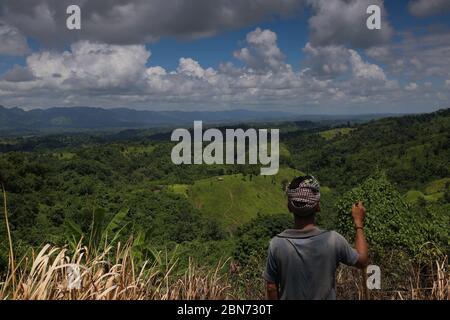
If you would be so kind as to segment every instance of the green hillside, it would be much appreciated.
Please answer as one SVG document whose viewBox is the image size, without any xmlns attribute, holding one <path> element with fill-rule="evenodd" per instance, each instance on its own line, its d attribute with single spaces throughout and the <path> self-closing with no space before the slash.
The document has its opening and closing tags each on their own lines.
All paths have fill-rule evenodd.
<svg viewBox="0 0 450 320">
<path fill-rule="evenodd" d="M 418 199 L 423 199 L 427 201 L 428 202 L 435 202 L 442 198 L 445 194 L 443 192 L 439 192 L 431 194 L 424 194 L 423 192 L 416 190 L 410 190 L 404 195 L 404 199 L 408 202 L 413 204 L 418 202 L 420 200 Z"/>
<path fill-rule="evenodd" d="M 320 132 L 320 136 L 327 140 L 330 140 L 334 138 L 339 136 L 348 134 L 352 131 L 356 129 L 354 128 L 334 128 L 336 129 L 332 129 Z"/>
<path fill-rule="evenodd" d="M 445 196 L 445 192 L 450 189 L 450 178 L 445 178 L 432 181 L 425 186 L 424 192 L 416 190 L 409 190 L 404 196 L 405 200 L 410 203 L 418 203 L 419 199 L 423 199 L 429 202 L 436 202 L 440 200 Z"/>
<path fill-rule="evenodd" d="M 443 192 L 450 189 L 450 178 L 444 178 L 442 179 L 434 180 L 426 186 L 425 191 L 426 194 L 432 194 L 436 193 Z"/>
<path fill-rule="evenodd" d="M 410 190 L 424 190 L 424 187 L 433 181 L 450 177 L 450 108 L 429 114 L 392 118 L 388 118 L 357 125 L 346 132 L 332 136 L 333 131 L 311 132 L 302 134 L 294 133 L 285 134 L 281 139 L 290 151 L 291 156 L 287 161 L 289 165 L 305 172 L 314 172 L 323 184 L 343 192 L 353 187 L 379 169 L 385 170 L 389 178 L 403 194 Z"/>
<path fill-rule="evenodd" d="M 302 173 L 294 169 L 286 168 L 281 168 L 279 172 L 276 176 L 262 176 L 237 174 L 214 177 L 198 180 L 192 185 L 172 185 L 171 188 L 174 192 L 188 196 L 190 202 L 203 213 L 208 216 L 223 222 L 225 226 L 232 229 L 256 217 L 258 213 L 263 214 L 273 214 L 287 212 L 283 187 L 289 181 L 295 176 Z"/>
</svg>

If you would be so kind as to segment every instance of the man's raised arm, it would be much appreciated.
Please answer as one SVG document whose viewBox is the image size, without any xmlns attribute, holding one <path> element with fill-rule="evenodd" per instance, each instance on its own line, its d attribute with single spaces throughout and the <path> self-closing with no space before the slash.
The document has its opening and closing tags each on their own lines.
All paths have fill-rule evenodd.
<svg viewBox="0 0 450 320">
<path fill-rule="evenodd" d="M 266 298 L 269 300 L 277 300 L 279 299 L 278 286 L 276 283 L 272 282 L 266 282 Z"/>
<path fill-rule="evenodd" d="M 352 205 L 352 215 L 354 222 L 356 231 L 355 242 L 355 248 L 358 253 L 359 257 L 354 267 L 361 268 L 365 268 L 368 263 L 368 247 L 364 232 L 364 227 L 365 209 L 362 202 L 359 202 Z"/>
</svg>

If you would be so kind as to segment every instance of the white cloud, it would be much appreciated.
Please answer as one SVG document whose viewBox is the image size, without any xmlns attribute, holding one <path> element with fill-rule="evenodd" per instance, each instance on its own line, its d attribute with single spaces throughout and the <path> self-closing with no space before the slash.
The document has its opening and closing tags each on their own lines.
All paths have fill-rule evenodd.
<svg viewBox="0 0 450 320">
<path fill-rule="evenodd" d="M 391 53 L 388 47 L 384 46 L 375 46 L 367 49 L 365 51 L 368 56 L 375 59 L 384 59 L 390 55 Z"/>
<path fill-rule="evenodd" d="M 93 43 L 86 41 L 81 41 L 71 45 L 71 51 L 66 51 L 61 54 L 56 52 L 46 51 L 38 53 L 34 53 L 27 58 L 27 64 L 29 68 L 35 76 L 42 79 L 50 85 L 61 86 L 92 88 L 114 88 L 127 86 L 133 82 L 139 82 L 142 78 L 142 74 L 145 69 L 145 65 L 150 56 L 150 52 L 146 50 L 144 46 L 136 45 L 122 46 Z"/>
<path fill-rule="evenodd" d="M 312 7 L 312 16 L 309 20 L 312 38 L 311 42 L 315 45 L 350 44 L 359 47 L 368 47 L 385 42 L 392 32 L 382 0 L 241 0 L 237 1 L 223 0 L 192 0 L 188 1 L 172 0 L 117 0 L 97 1 L 75 0 L 41 0 L 37 1 L 21 0 L 1 0 L 0 5 L 0 17 L 27 37 L 31 37 L 49 47 L 84 40 L 113 44 L 132 44 L 153 42 L 162 37 L 172 37 L 188 39 L 210 36 L 228 30 L 233 30 L 278 17 L 299 16 L 304 7 Z M 65 26 L 65 10 L 69 4 L 77 4 L 81 6 L 83 15 L 82 23 L 83 33 L 69 32 Z M 382 29 L 378 31 L 367 30 L 365 22 L 367 17 L 366 9 L 369 4 L 378 4 L 382 9 Z M 166 14 L 170 12 L 170 19 Z"/>
<path fill-rule="evenodd" d="M 246 47 L 234 52 L 234 56 L 244 62 L 249 67 L 256 70 L 268 70 L 268 69 L 276 71 L 285 66 L 284 61 L 284 56 L 277 44 L 277 37 L 276 33 L 269 30 L 262 30 L 259 28 L 247 34 L 246 41 Z"/>
<path fill-rule="evenodd" d="M 450 1 L 446 0 L 417 0 L 413 1 L 410 1 L 409 5 L 409 9 L 412 14 L 419 17 L 424 17 L 433 15 L 440 14 L 450 11 Z"/>
<path fill-rule="evenodd" d="M 341 75 L 349 70 L 349 50 L 342 46 L 332 46 L 334 45 L 319 47 L 315 47 L 308 42 L 303 49 L 307 59 L 302 63 L 310 70 L 312 74 L 317 76 L 332 77 Z"/>
<path fill-rule="evenodd" d="M 363 61 L 360 55 L 354 50 L 350 50 L 350 62 L 354 76 L 365 79 L 372 80 L 386 81 L 386 76 L 382 68 L 375 64 L 368 63 Z"/>
<path fill-rule="evenodd" d="M 445 82 L 445 86 L 448 86 L 446 87 L 450 88 L 450 79 L 447 79 Z"/>
<path fill-rule="evenodd" d="M 300 12 L 305 0 L 241 0 L 237 1 L 223 0 L 120 0 L 89 1 L 83 0 L 41 0 L 37 1 L 23 0 L 1 0 L 0 5 L 0 18 L 6 19 L 8 23 L 17 27 L 21 32 L 38 40 L 46 45 L 50 45 L 72 42 L 79 40 L 87 40 L 112 44 L 131 44 L 151 42 L 163 37 L 192 38 L 198 38 L 212 35 L 227 30 L 232 30 L 278 16 L 288 16 Z M 65 27 L 65 9 L 72 4 L 78 4 L 82 9 L 82 33 L 70 32 Z"/>
<path fill-rule="evenodd" d="M 16 65 L 14 65 L 14 67 L 6 72 L 0 79 L 4 79 L 5 81 L 14 82 L 23 82 L 32 81 L 36 79 L 35 75 L 33 74 L 29 68 L 24 67 Z"/>
<path fill-rule="evenodd" d="M 21 56 L 29 53 L 30 50 L 27 43 L 26 39 L 16 28 L 6 24 L 0 20 L 0 55 L 6 55 Z"/>
<path fill-rule="evenodd" d="M 339 76 L 348 74 L 350 72 L 353 77 L 359 81 L 365 80 L 370 81 L 379 81 L 383 82 L 387 81 L 387 76 L 381 67 L 372 63 L 364 61 L 360 54 L 356 51 L 352 49 L 348 49 L 342 46 L 333 46 L 333 45 L 321 47 L 314 47 L 308 42 L 303 50 L 306 54 L 306 58 L 304 64 L 309 69 L 304 71 L 318 77 L 322 76 L 328 78 L 334 78 Z"/>
<path fill-rule="evenodd" d="M 212 68 L 204 69 L 202 68 L 198 62 L 190 58 L 180 58 L 179 63 L 177 70 L 178 73 L 184 74 L 190 77 L 195 77 L 201 79 L 208 79 L 215 75 L 216 73 Z"/>
<path fill-rule="evenodd" d="M 418 89 L 418 85 L 416 83 L 412 82 L 410 83 L 409 84 L 405 86 L 405 90 L 410 91 L 414 91 Z"/>
<path fill-rule="evenodd" d="M 366 54 L 377 62 L 383 63 L 390 72 L 395 75 L 404 77 L 415 81 L 429 77 L 443 77 L 448 78 L 450 75 L 450 34 L 448 29 L 439 30 L 439 29 L 417 35 L 410 32 L 405 32 L 399 33 L 400 40 L 395 43 L 387 44 L 383 46 L 370 48 L 366 50 Z"/>
<path fill-rule="evenodd" d="M 387 20 L 387 16 L 383 0 L 307 0 L 307 3 L 312 6 L 314 13 L 309 22 L 312 44 L 316 46 L 337 45 L 348 45 L 358 48 L 367 48 L 387 42 L 390 38 L 392 34 L 392 28 Z M 368 17 L 366 10 L 369 5 L 380 5 L 382 21 L 380 30 L 369 30 L 366 26 L 366 21 Z"/>
</svg>

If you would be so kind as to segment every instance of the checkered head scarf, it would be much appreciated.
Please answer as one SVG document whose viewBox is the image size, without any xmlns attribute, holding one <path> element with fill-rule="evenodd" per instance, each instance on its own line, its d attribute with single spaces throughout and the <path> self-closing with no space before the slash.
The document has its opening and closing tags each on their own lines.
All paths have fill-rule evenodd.
<svg viewBox="0 0 450 320">
<path fill-rule="evenodd" d="M 320 200 L 320 186 L 318 181 L 311 175 L 305 175 L 307 176 L 298 177 L 293 180 L 288 187 L 286 191 L 288 198 L 289 204 L 295 209 L 297 213 L 305 213 L 305 215 L 311 213 L 311 210 L 316 207 Z"/>
</svg>

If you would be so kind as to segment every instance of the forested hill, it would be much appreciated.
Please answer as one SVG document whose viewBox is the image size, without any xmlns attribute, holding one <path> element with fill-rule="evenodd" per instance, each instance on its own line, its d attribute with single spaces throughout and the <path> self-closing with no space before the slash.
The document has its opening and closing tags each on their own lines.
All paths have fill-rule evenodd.
<svg viewBox="0 0 450 320">
<path fill-rule="evenodd" d="M 417 115 L 382 119 L 348 128 L 341 128 L 300 135 L 294 132 L 286 134 L 281 138 L 291 152 L 291 156 L 286 160 L 289 165 L 301 170 L 314 173 L 320 176 L 322 181 L 331 187 L 346 188 L 354 186 L 364 177 L 379 169 L 387 172 L 390 179 L 403 191 L 413 188 L 419 188 L 426 183 L 441 178 L 450 177 L 450 109 L 445 109 L 433 113 Z"/>
</svg>

